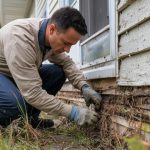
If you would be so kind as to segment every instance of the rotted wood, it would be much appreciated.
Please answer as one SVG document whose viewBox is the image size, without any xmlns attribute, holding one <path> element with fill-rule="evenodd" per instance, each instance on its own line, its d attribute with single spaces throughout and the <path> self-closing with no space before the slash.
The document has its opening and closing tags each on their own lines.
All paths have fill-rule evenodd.
<svg viewBox="0 0 150 150">
<path fill-rule="evenodd" d="M 129 137 L 135 135 L 140 134 L 141 138 L 145 141 L 142 142 L 144 142 L 143 144 L 149 148 L 149 144 L 147 143 L 150 143 L 150 125 L 142 122 L 138 122 L 133 120 L 125 119 L 124 117 L 116 116 L 111 116 L 111 119 L 113 123 L 112 122 L 112 127 L 119 135 Z"/>
<path fill-rule="evenodd" d="M 127 107 L 123 105 L 109 105 L 105 104 L 104 109 L 105 107 L 105 111 L 109 113 L 113 116 L 114 115 L 121 116 L 127 119 L 131 119 L 137 121 L 144 122 L 150 124 L 150 111 L 144 110 L 138 107 L 139 108 L 135 108 L 134 106 Z"/>
<path fill-rule="evenodd" d="M 122 95 L 127 96 L 137 96 L 150 97 L 150 87 L 148 86 L 135 87 L 131 86 L 119 86 L 117 87 L 109 88 L 101 90 L 98 90 L 104 95 L 111 95 L 124 96 Z"/>
<path fill-rule="evenodd" d="M 115 115 L 117 116 L 111 116 L 111 118 L 113 122 L 126 127 L 132 129 L 136 129 L 136 128 L 148 133 L 150 133 L 150 125 L 145 123 L 132 120 L 128 120 L 123 117 L 119 116 Z"/>
</svg>

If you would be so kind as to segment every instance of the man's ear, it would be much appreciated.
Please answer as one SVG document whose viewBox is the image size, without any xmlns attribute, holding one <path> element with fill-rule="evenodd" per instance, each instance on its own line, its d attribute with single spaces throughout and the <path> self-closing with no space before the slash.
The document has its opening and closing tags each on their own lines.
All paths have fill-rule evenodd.
<svg viewBox="0 0 150 150">
<path fill-rule="evenodd" d="M 54 24 L 50 24 L 49 27 L 49 32 L 51 36 L 54 32 L 55 30 L 56 32 L 56 25 Z"/>
</svg>

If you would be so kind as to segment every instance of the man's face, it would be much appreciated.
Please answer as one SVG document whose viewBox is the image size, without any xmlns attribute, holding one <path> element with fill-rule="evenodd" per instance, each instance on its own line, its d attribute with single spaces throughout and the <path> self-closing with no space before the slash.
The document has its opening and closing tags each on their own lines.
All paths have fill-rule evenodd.
<svg viewBox="0 0 150 150">
<path fill-rule="evenodd" d="M 65 52 L 69 53 L 71 46 L 75 44 L 80 40 L 81 36 L 81 34 L 76 31 L 73 27 L 68 28 L 66 31 L 58 31 L 55 25 L 56 24 L 51 24 L 49 27 L 49 43 L 52 49 L 53 54 L 58 54 L 64 52 Z"/>
</svg>

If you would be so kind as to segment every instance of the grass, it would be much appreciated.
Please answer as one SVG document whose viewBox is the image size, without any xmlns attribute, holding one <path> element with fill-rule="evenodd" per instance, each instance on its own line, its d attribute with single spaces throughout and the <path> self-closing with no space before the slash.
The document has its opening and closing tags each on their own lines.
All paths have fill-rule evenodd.
<svg viewBox="0 0 150 150">
<path fill-rule="evenodd" d="M 20 119 L 13 121 L 11 125 L 9 125 L 6 129 L 2 129 L 1 131 L 0 138 L 0 150 L 32 150 L 30 149 L 37 150 L 49 150 L 62 149 L 62 150 L 74 148 L 75 149 L 93 149 L 96 143 L 93 139 L 87 136 L 84 131 L 83 131 L 76 125 L 72 123 L 68 123 L 67 121 L 60 127 L 55 130 L 43 130 L 33 129 L 29 123 L 24 120 Z"/>
<path fill-rule="evenodd" d="M 0 150 L 32 150 L 30 149 L 37 150 L 47 150 L 60 149 L 64 150 L 73 148 L 78 149 L 86 149 L 94 146 L 95 142 L 92 138 L 90 138 L 76 125 L 72 123 L 68 123 L 67 121 L 59 128 L 53 131 L 49 130 L 43 130 L 33 129 L 31 125 L 30 126 L 28 116 L 27 114 L 26 107 L 23 108 L 19 103 L 17 100 L 18 108 L 21 114 L 22 114 L 22 118 L 15 120 L 6 128 L 1 128 L 0 131 Z M 41 116 L 45 118 L 50 118 L 45 113 L 41 113 Z M 52 120 L 53 119 L 58 119 L 58 116 L 50 116 Z M 14 95 L 16 99 L 18 98 Z"/>
<path fill-rule="evenodd" d="M 61 134 L 69 136 L 73 138 L 74 143 L 77 143 L 81 145 L 88 146 L 90 145 L 93 146 L 98 143 L 93 139 L 87 136 L 85 132 L 83 131 L 75 124 L 70 123 L 69 126 L 71 126 L 67 128 L 66 126 L 63 126 L 59 128 L 55 131 L 57 135 L 58 134 Z"/>
<path fill-rule="evenodd" d="M 148 150 L 148 148 L 144 145 L 140 139 L 140 137 L 136 136 L 132 136 L 134 137 L 126 138 L 125 139 L 125 140 L 127 143 L 130 150 Z"/>
</svg>

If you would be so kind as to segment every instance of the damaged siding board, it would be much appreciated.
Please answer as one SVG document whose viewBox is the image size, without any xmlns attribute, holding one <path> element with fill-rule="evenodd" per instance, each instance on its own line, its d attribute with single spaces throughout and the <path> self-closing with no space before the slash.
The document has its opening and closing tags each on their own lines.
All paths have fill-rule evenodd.
<svg viewBox="0 0 150 150">
<path fill-rule="evenodd" d="M 118 83 L 119 85 L 132 86 L 139 86 L 144 85 L 142 86 L 150 85 L 150 51 L 146 51 L 148 52 L 138 54 L 124 59 L 122 60 L 120 68 L 120 80 L 119 78 Z"/>
<path fill-rule="evenodd" d="M 119 14 L 119 35 L 123 33 L 132 28 L 133 28 L 139 24 L 150 18 L 150 1 L 148 0 L 137 0 L 134 2 L 129 6 L 121 12 Z"/>
<path fill-rule="evenodd" d="M 124 9 L 129 5 L 135 1 L 136 0 L 120 0 L 118 4 L 118 11 L 122 11 Z"/>
<path fill-rule="evenodd" d="M 149 43 L 150 35 L 150 20 L 138 26 L 129 32 L 127 32 L 127 33 L 120 36 L 119 47 L 119 57 L 123 57 L 127 55 L 132 55 L 130 54 L 138 53 L 142 51 L 149 50 L 150 48 L 150 41 Z"/>
<path fill-rule="evenodd" d="M 113 128 L 121 134 L 119 135 L 123 135 L 128 134 L 128 131 L 130 135 L 131 134 L 131 130 L 139 130 L 140 127 L 141 129 L 141 133 L 144 137 L 144 139 L 146 142 L 150 142 L 150 128 L 149 124 L 138 122 L 139 121 L 128 120 L 123 117 L 119 116 L 112 116 L 111 118 L 113 122 Z"/>
</svg>

